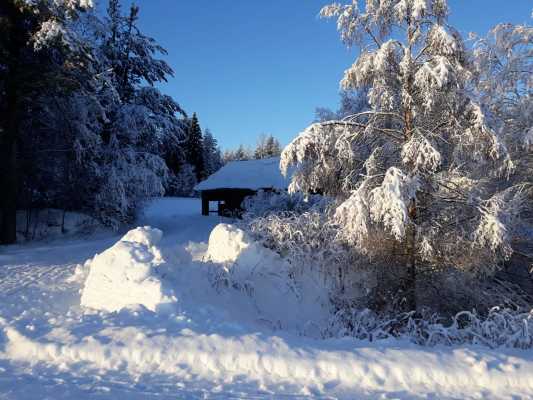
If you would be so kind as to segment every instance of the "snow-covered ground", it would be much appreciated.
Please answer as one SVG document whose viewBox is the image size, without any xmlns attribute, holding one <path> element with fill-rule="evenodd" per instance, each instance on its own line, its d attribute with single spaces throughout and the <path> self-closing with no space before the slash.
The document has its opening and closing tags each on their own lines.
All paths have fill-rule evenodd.
<svg viewBox="0 0 533 400">
<path fill-rule="evenodd" d="M 101 234 L 83 238 L 33 243 L 0 248 L 0 399 L 49 399 L 118 398 L 131 399 L 262 398 L 431 399 L 533 398 L 533 353 L 529 351 L 468 346 L 454 347 L 421 347 L 395 340 L 370 343 L 348 339 L 313 339 L 313 325 L 326 305 L 318 290 L 315 297 L 295 296 L 293 290 L 276 284 L 283 281 L 283 260 L 257 247 L 231 226 L 218 227 L 208 247 L 209 234 L 217 224 L 231 222 L 214 216 L 201 217 L 199 200 L 162 198 L 152 203 L 138 222 L 161 230 L 162 238 L 155 230 L 141 229 L 127 235 Z M 145 277 L 151 278 L 150 295 L 160 290 L 161 296 L 144 297 L 146 307 L 127 305 L 131 298 L 143 298 Z M 261 275 L 251 273 L 257 263 L 275 266 Z M 80 306 L 83 291 L 85 306 L 121 310 L 110 312 Z M 122 269 L 125 264 L 139 272 L 135 276 Z M 118 271 L 115 275 L 105 273 L 105 265 Z M 104 290 L 95 283 L 109 278 Z M 314 293 L 311 285 L 305 293 Z"/>
</svg>

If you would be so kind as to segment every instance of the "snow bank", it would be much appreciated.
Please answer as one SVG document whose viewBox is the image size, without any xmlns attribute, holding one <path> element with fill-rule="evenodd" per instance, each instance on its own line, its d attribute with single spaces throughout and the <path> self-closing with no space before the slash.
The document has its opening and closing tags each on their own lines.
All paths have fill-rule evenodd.
<svg viewBox="0 0 533 400">
<path fill-rule="evenodd" d="M 231 224 L 218 224 L 210 234 L 207 251 L 204 259 L 220 266 L 214 278 L 214 285 L 223 285 L 240 290 L 251 298 L 259 313 L 259 318 L 272 327 L 293 329 L 311 336 L 320 336 L 319 327 L 323 325 L 329 316 L 330 304 L 327 291 L 319 282 L 313 281 L 312 276 L 299 276 L 296 281 L 291 271 L 291 265 L 276 253 L 255 241 L 246 232 Z"/>
<path fill-rule="evenodd" d="M 165 289 L 161 278 L 162 274 L 161 268 L 165 265 L 165 261 L 157 245 L 162 238 L 163 234 L 160 230 L 145 226 L 131 230 L 113 246 L 102 253 L 87 261 L 85 265 L 89 272 L 82 291 L 81 300 L 81 305 L 88 308 L 113 312 L 129 306 L 140 304 L 152 311 L 156 311 L 165 305 L 175 302 L 176 300 L 169 289 Z"/>
<path fill-rule="evenodd" d="M 445 348 L 422 348 L 399 342 L 392 346 L 386 343 L 375 343 L 334 340 L 320 341 L 255 334 L 236 336 L 199 334 L 187 328 L 172 335 L 149 332 L 133 327 L 103 329 L 97 336 L 63 343 L 32 340 L 8 326 L 4 330 L 7 340 L 4 353 L 9 359 L 27 362 L 33 365 L 39 362 L 75 370 L 81 375 L 90 374 L 96 371 L 113 371 L 119 368 L 134 376 L 143 376 L 143 381 L 153 374 L 166 374 L 165 382 L 179 381 L 187 385 L 203 380 L 220 390 L 241 387 L 248 391 L 254 386 L 264 394 L 309 395 L 351 399 L 358 398 L 447 398 L 492 399 L 530 398 L 533 391 L 533 360 L 530 353 L 492 351 L 485 348 L 467 347 L 453 349 Z"/>
</svg>

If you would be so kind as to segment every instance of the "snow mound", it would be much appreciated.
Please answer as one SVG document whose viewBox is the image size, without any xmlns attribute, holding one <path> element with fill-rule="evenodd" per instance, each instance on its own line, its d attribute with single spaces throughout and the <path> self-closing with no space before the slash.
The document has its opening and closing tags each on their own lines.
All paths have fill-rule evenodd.
<svg viewBox="0 0 533 400">
<path fill-rule="evenodd" d="M 213 262 L 222 263 L 234 263 L 238 262 L 242 265 L 249 266 L 261 261 L 261 258 L 272 258 L 273 253 L 267 249 L 252 240 L 247 233 L 234 225 L 221 223 L 216 226 L 210 234 L 207 255 L 208 259 Z"/>
<path fill-rule="evenodd" d="M 284 261 L 275 253 L 256 242 L 244 231 L 234 225 L 221 223 L 216 226 L 212 231 L 210 235 L 206 256 L 206 260 L 224 265 L 226 271 L 231 274 L 234 279 L 242 281 L 249 279 L 256 272 L 267 270 L 277 270 L 277 272 L 283 272 L 287 267 Z"/>
<path fill-rule="evenodd" d="M 87 261 L 85 265 L 89 271 L 81 294 L 81 306 L 89 308 L 111 312 L 118 311 L 128 306 L 141 305 L 154 312 L 160 310 L 162 306 L 168 305 L 176 301 L 170 290 L 164 288 L 161 271 L 165 261 L 157 245 L 160 241 L 163 235 L 162 231 L 146 226 L 131 230 L 114 245 L 102 253 Z"/>
<path fill-rule="evenodd" d="M 278 254 L 257 242 L 247 233 L 234 225 L 222 223 L 216 226 L 210 234 L 207 251 L 204 260 L 221 266 L 215 274 L 213 284 L 239 290 L 250 297 L 258 312 L 258 320 L 272 328 L 296 330 L 310 336 L 319 336 L 319 328 L 329 316 L 330 303 L 327 291 L 318 282 L 314 282 L 309 276 L 299 276 L 296 281 L 290 264 Z"/>
</svg>

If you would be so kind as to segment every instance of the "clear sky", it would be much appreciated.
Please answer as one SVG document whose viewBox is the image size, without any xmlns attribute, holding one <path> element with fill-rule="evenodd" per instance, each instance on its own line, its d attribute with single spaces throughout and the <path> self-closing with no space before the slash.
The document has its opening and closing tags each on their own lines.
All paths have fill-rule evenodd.
<svg viewBox="0 0 533 400">
<path fill-rule="evenodd" d="M 209 127 L 224 149 L 236 147 L 240 144 L 254 145 L 260 133 L 271 133 L 285 145 L 313 120 L 315 107 L 322 106 L 337 109 L 339 82 L 344 70 L 352 64 L 357 54 L 357 49 L 348 49 L 340 42 L 333 20 L 320 20 L 317 15 L 321 7 L 332 1 L 322 0 L 137 0 L 140 9 L 140 25 L 145 33 L 157 39 L 169 52 L 166 59 L 175 71 L 175 77 L 160 89 L 173 96 L 188 113 L 197 112 L 202 128 Z M 471 32 L 484 33 L 498 22 L 531 23 L 532 0 L 448 0 L 452 11 L 449 22 L 465 34 Z"/>
</svg>

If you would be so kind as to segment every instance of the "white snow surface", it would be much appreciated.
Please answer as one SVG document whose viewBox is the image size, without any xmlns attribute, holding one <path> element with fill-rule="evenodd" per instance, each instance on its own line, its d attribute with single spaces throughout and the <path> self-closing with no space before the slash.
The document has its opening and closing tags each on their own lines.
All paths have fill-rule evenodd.
<svg viewBox="0 0 533 400">
<path fill-rule="evenodd" d="M 233 161 L 228 163 L 205 180 L 199 183 L 194 189 L 198 191 L 225 188 L 258 190 L 267 188 L 282 189 L 287 189 L 290 182 L 290 176 L 284 177 L 280 170 L 280 157 L 271 158 L 255 160 Z"/>
<path fill-rule="evenodd" d="M 263 399 L 376 399 L 533 399 L 533 352 L 514 349 L 491 349 L 479 346 L 423 347 L 398 340 L 368 342 L 351 339 L 316 339 L 309 327 L 320 321 L 311 317 L 328 307 L 310 283 L 296 289 L 286 286 L 287 263 L 276 254 L 260 246 L 225 218 L 200 216 L 199 200 L 163 198 L 155 201 L 148 207 L 137 228 L 122 236 L 94 235 L 81 240 L 67 240 L 0 247 L 0 399 Z M 143 271 L 125 283 L 137 285 L 152 277 L 162 284 L 162 293 L 176 297 L 171 308 L 162 310 L 156 301 L 148 302 L 142 294 L 113 312 L 81 306 L 80 295 L 87 290 L 90 274 L 98 269 L 125 274 L 135 271 Z M 119 286 L 112 286 L 112 290 L 124 290 Z"/>
</svg>

